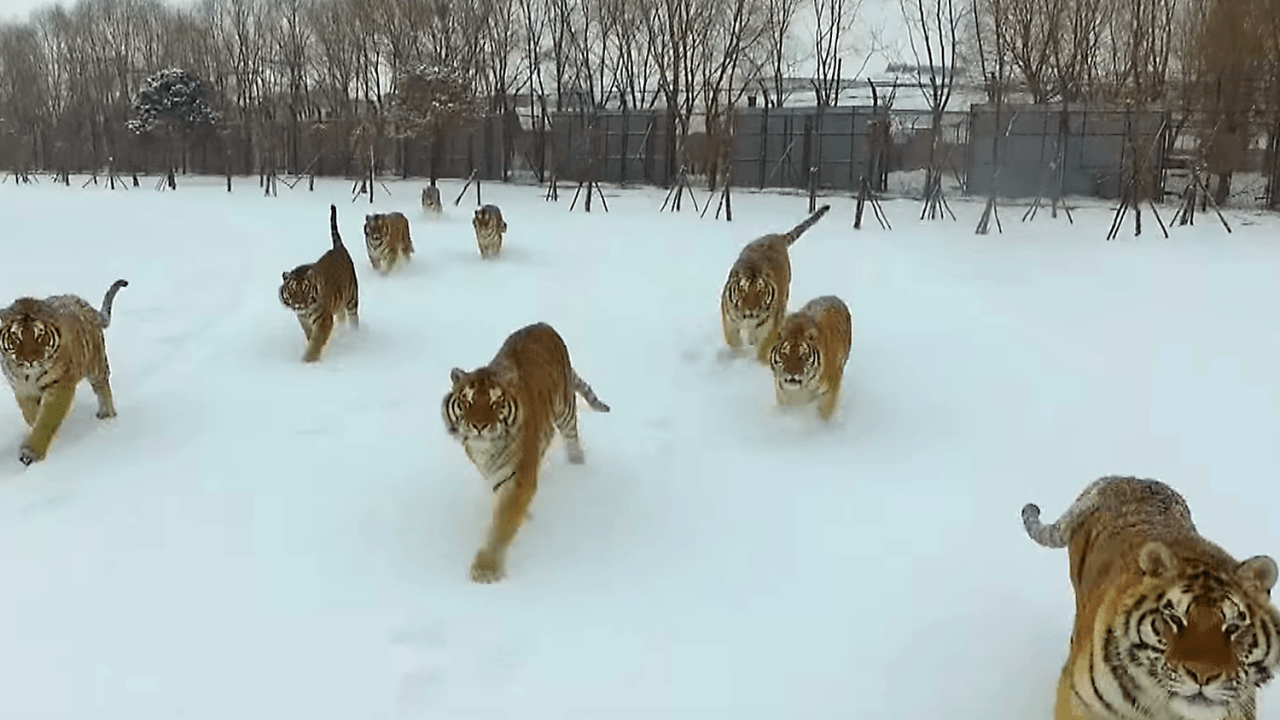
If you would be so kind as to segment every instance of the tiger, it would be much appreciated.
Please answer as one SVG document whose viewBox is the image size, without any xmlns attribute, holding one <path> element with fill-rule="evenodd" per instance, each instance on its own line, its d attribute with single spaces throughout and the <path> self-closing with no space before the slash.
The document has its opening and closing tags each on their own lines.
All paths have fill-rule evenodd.
<svg viewBox="0 0 1280 720">
<path fill-rule="evenodd" d="M 441 214 L 442 210 L 442 204 L 439 190 L 433 179 L 430 184 L 422 190 L 421 198 L 421 202 L 424 212 L 437 216 Z"/>
<path fill-rule="evenodd" d="M 30 432 L 20 446 L 19 461 L 25 466 L 45 459 L 52 440 L 72 407 L 76 388 L 80 381 L 87 379 L 98 400 L 97 419 L 116 417 L 104 331 L 110 325 L 115 295 L 129 282 L 119 278 L 107 290 L 99 310 L 80 297 L 71 293 L 43 298 L 21 297 L 0 312 L 0 366 L 14 393 L 18 405 Z"/>
<path fill-rule="evenodd" d="M 442 401 L 441 410 L 447 434 L 462 444 L 467 455 L 492 489 L 494 504 L 488 533 L 470 568 L 471 581 L 489 584 L 504 579 L 506 552 L 521 525 L 536 490 L 539 466 L 556 431 L 564 438 L 569 463 L 580 464 L 586 462 L 578 433 L 575 393 L 580 394 L 594 411 L 609 413 L 610 409 L 572 367 L 565 342 L 553 327 L 541 321 L 518 330 L 509 335 L 489 364 L 469 372 L 455 367 L 450 371 L 451 388 Z"/>
<path fill-rule="evenodd" d="M 829 211 L 830 205 L 823 205 L 807 219 L 786 233 L 766 235 L 747 243 L 732 266 L 722 291 L 721 316 L 724 338 L 730 349 L 736 352 L 745 344 L 756 348 L 757 360 L 768 365 L 768 356 L 786 312 L 791 278 L 791 271 L 788 248 L 808 229 Z"/>
<path fill-rule="evenodd" d="M 1025 531 L 1038 545 L 1054 548 L 1068 547 L 1071 579 L 1076 598 L 1076 616 L 1067 659 L 1057 685 L 1055 720 L 1256 720 L 1256 690 L 1271 680 L 1280 660 L 1280 614 L 1269 598 L 1277 579 L 1277 563 L 1269 556 L 1257 555 L 1240 562 L 1197 532 L 1185 499 L 1162 481 L 1125 476 L 1105 476 L 1090 483 L 1056 523 L 1042 524 L 1038 505 L 1028 503 L 1021 511 Z"/>
<path fill-rule="evenodd" d="M 818 414 L 824 420 L 830 420 L 839 397 L 845 365 L 850 354 L 852 333 L 852 320 L 846 304 L 837 296 L 827 295 L 812 299 L 798 311 L 786 316 L 774 344 L 769 351 L 769 361 L 774 375 L 776 401 L 779 406 L 803 405 L 818 399 Z"/>
<path fill-rule="evenodd" d="M 500 253 L 503 241 L 503 235 L 507 229 L 507 225 L 499 208 L 495 205 L 486 204 L 475 210 L 473 221 L 473 226 L 478 247 L 482 258 L 487 259 L 495 257 Z"/>
<path fill-rule="evenodd" d="M 282 283 L 279 289 L 280 302 L 297 315 L 307 341 L 303 362 L 319 361 L 321 351 L 329 339 L 336 319 L 349 321 L 353 328 L 358 328 L 358 285 L 353 261 L 344 245 L 338 229 L 336 206 L 331 205 L 330 221 L 332 245 L 316 262 L 303 264 L 282 273 Z"/>
<path fill-rule="evenodd" d="M 366 248 L 371 265 L 376 271 L 385 275 L 391 271 L 399 264 L 407 264 L 414 250 L 407 218 L 400 211 L 381 214 L 368 214 L 365 219 L 364 232 Z"/>
</svg>

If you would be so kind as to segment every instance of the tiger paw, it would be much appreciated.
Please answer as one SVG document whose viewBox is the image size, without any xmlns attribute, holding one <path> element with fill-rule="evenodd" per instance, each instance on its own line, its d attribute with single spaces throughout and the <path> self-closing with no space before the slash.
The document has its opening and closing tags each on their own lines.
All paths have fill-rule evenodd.
<svg viewBox="0 0 1280 720">
<path fill-rule="evenodd" d="M 569 463 L 574 464 L 585 464 L 585 458 L 583 450 L 580 445 L 574 444 L 567 445 L 567 455 Z"/>
<path fill-rule="evenodd" d="M 112 418 L 116 416 L 116 412 L 112 409 L 99 409 L 96 414 L 97 419 L 105 419 Z"/>
<path fill-rule="evenodd" d="M 505 571 L 502 561 L 496 557 L 487 553 L 479 552 L 473 562 L 470 571 L 471 580 L 476 583 L 487 584 L 497 582 L 505 578 Z"/>
<path fill-rule="evenodd" d="M 24 444 L 20 449 L 19 460 L 24 466 L 29 466 L 33 463 L 42 459 L 36 451 L 28 445 Z"/>
</svg>

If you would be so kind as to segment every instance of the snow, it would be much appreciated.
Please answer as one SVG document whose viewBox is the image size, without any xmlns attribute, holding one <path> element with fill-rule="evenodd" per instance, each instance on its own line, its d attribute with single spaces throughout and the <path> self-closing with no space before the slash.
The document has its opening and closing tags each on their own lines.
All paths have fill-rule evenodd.
<svg viewBox="0 0 1280 720">
<path fill-rule="evenodd" d="M 106 334 L 119 417 L 99 422 L 87 384 L 45 461 L 24 469 L 16 457 L 25 429 L 15 403 L 0 401 L 0 716 L 36 720 L 358 718 L 933 718 L 1048 717 L 1074 611 L 1065 552 L 1039 548 L 1022 531 L 1020 507 L 1033 500 L 1054 520 L 1091 479 L 1114 472 L 1162 478 L 1186 495 L 1201 531 L 1239 557 L 1280 551 L 1280 526 L 1270 525 L 1280 454 L 1280 336 L 1272 330 L 1280 295 L 1276 216 L 1231 212 L 1232 235 L 1206 214 L 1165 241 L 1147 213 L 1142 238 L 1104 242 L 1113 211 L 1099 201 L 1081 201 L 1074 217 L 1019 222 L 1024 206 L 1003 207 L 1004 234 L 973 235 L 982 204 L 951 198 L 960 221 L 921 222 L 916 200 L 885 201 L 894 230 L 853 230 L 847 196 L 792 247 L 794 308 L 818 294 L 840 294 L 854 314 L 855 336 L 836 419 L 825 427 L 809 408 L 776 409 L 769 372 L 749 359 L 722 360 L 717 298 L 731 261 L 750 238 L 791 227 L 808 214 L 804 196 L 737 192 L 733 222 L 660 211 L 664 190 L 607 188 L 609 209 L 569 210 L 571 187 L 552 203 L 537 186 L 484 184 L 482 202 L 499 204 L 510 227 L 500 259 L 480 261 L 470 226 L 474 192 L 453 206 L 462 182 L 440 180 L 445 215 L 430 219 L 417 204 L 422 181 L 386 182 L 392 194 L 350 203 L 350 181 L 330 179 L 265 198 L 253 179 L 183 178 L 176 192 L 104 190 L 72 177 L 70 186 L 0 184 L 1 282 L 12 297 L 74 292 L 97 304 L 113 279 L 126 278 Z M 489 517 L 487 489 L 439 417 L 450 368 L 485 364 L 511 330 L 544 319 L 564 335 L 576 368 L 613 412 L 579 412 L 586 465 L 569 465 L 558 440 L 548 454 L 530 519 L 514 542 L 505 582 L 476 586 L 467 573 Z M 275 296 L 281 272 L 326 250 L 331 201 L 361 281 L 361 328 L 338 330 L 319 364 L 303 365 L 301 329 Z M 408 269 L 383 278 L 370 271 L 361 234 L 364 213 L 393 210 L 409 216 L 417 253 Z M 1276 688 L 1263 689 L 1261 718 L 1280 719 Z"/>
</svg>

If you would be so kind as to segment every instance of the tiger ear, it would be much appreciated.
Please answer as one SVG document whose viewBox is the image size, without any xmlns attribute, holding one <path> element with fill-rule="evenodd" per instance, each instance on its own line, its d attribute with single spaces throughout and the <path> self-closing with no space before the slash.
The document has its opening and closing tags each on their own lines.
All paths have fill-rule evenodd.
<svg viewBox="0 0 1280 720">
<path fill-rule="evenodd" d="M 1276 583 L 1280 572 L 1275 561 L 1268 555 L 1259 555 L 1250 558 L 1241 563 L 1236 572 L 1239 579 L 1248 589 L 1268 595 Z"/>
<path fill-rule="evenodd" d="M 282 280 L 287 280 L 289 276 L 289 272 L 285 271 L 283 272 L 282 273 Z"/>
<path fill-rule="evenodd" d="M 1177 561 L 1171 550 L 1165 545 L 1158 541 L 1150 541 L 1140 549 L 1138 559 L 1139 567 L 1145 575 L 1154 578 L 1168 577 L 1177 569 Z"/>
<path fill-rule="evenodd" d="M 450 370 L 450 378 L 452 383 L 456 384 L 460 382 L 466 375 L 465 371 L 460 368 L 455 367 Z"/>
</svg>

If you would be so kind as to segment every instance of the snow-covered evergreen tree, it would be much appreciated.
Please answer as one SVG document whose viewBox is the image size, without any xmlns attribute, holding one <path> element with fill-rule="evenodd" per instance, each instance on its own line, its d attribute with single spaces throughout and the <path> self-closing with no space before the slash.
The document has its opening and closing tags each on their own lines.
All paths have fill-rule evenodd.
<svg viewBox="0 0 1280 720">
<path fill-rule="evenodd" d="M 208 101 L 204 84 L 194 74 L 182 69 L 170 68 L 149 76 L 134 98 L 133 107 L 137 117 L 127 123 L 128 128 L 135 133 L 147 133 L 160 126 L 173 130 L 186 131 L 214 125 L 217 118 Z"/>
<path fill-rule="evenodd" d="M 457 68 L 423 65 L 397 76 L 391 99 L 390 118 L 394 124 L 396 135 L 423 138 L 433 138 L 446 129 L 470 126 L 484 116 L 483 107 L 475 91 L 475 85 L 468 73 Z"/>
</svg>

